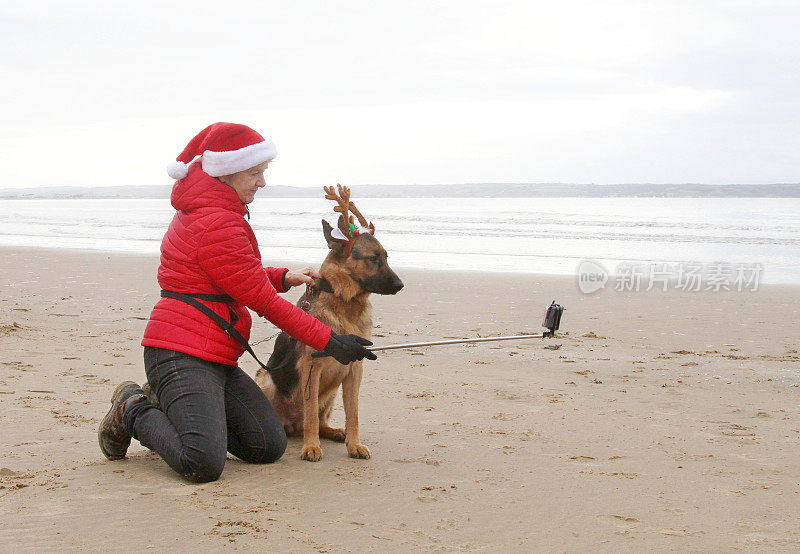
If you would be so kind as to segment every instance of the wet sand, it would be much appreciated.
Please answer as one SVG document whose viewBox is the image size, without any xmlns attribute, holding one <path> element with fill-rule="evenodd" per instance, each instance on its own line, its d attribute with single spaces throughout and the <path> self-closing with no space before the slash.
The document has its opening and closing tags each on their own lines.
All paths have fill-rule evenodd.
<svg viewBox="0 0 800 554">
<path fill-rule="evenodd" d="M 155 257 L 89 252 L 3 248 L 0 311 L 0 551 L 102 550 L 215 551 L 222 549 L 312 551 L 679 551 L 700 550 L 797 551 L 800 547 L 800 365 L 797 323 L 800 318 L 800 287 L 763 285 L 757 292 L 603 292 L 581 295 L 572 277 L 398 270 L 407 287 L 396 297 L 375 297 L 375 344 L 539 332 L 543 308 L 554 298 L 568 308 L 557 338 L 389 351 L 367 366 L 361 392 L 361 438 L 373 453 L 370 460 L 349 459 L 342 444 L 323 441 L 324 458 L 319 464 L 300 461 L 300 439 L 291 439 L 285 456 L 275 464 L 255 467 L 230 458 L 220 481 L 201 485 L 183 482 L 157 456 L 135 443 L 124 461 L 106 462 L 97 446 L 96 431 L 117 381 L 144 378 L 139 341 L 157 293 Z M 263 320 L 254 326 L 253 342 L 272 335 L 274 328 Z M 253 376 L 256 362 L 243 356 L 241 366 Z M 272 347 L 269 340 L 255 347 L 266 359 Z M 343 425 L 340 400 L 332 420 Z"/>
</svg>

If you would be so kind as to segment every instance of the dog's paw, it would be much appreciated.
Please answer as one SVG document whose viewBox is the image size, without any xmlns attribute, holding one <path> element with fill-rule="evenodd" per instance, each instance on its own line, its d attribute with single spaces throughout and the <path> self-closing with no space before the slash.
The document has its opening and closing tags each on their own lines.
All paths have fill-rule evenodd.
<svg viewBox="0 0 800 554">
<path fill-rule="evenodd" d="M 320 446 L 304 446 L 301 455 L 301 459 L 314 462 L 319 461 L 322 457 L 322 450 Z"/>
<path fill-rule="evenodd" d="M 369 448 L 362 444 L 358 444 L 354 445 L 348 445 L 347 448 L 349 456 L 353 458 L 368 459 L 372 456 L 371 455 Z"/>
<path fill-rule="evenodd" d="M 346 435 L 345 430 L 340 428 L 320 427 L 319 432 L 320 437 L 328 439 L 337 442 L 344 442 Z"/>
</svg>

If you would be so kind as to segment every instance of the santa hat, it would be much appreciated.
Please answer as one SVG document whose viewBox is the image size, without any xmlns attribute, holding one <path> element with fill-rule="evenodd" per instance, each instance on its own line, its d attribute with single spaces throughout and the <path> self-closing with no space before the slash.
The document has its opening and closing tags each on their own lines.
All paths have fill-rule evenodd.
<svg viewBox="0 0 800 554">
<path fill-rule="evenodd" d="M 275 158 L 277 151 L 274 143 L 247 126 L 239 124 L 219 122 L 208 126 L 192 139 L 177 159 L 169 164 L 167 168 L 168 174 L 175 179 L 181 179 L 188 174 L 188 166 L 196 157 L 202 155 L 202 170 L 213 177 L 228 175 L 248 169 Z"/>
</svg>

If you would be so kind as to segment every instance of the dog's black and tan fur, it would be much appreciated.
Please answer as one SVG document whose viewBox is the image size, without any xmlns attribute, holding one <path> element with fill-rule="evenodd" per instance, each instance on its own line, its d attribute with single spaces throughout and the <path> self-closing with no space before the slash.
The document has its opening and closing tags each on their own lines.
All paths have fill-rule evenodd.
<svg viewBox="0 0 800 554">
<path fill-rule="evenodd" d="M 358 404 L 363 368 L 363 361 L 341 366 L 333 357 L 314 358 L 312 371 L 312 349 L 282 332 L 276 341 L 273 353 L 266 365 L 271 371 L 259 370 L 255 380 L 265 393 L 280 416 L 288 435 L 303 435 L 302 460 L 317 461 L 322 457 L 320 437 L 339 442 L 345 442 L 349 456 L 357 458 L 370 458 L 370 450 L 359 440 Z M 404 285 L 387 263 L 387 253 L 373 235 L 365 233 L 358 236 L 350 244 L 332 237 L 332 226 L 323 219 L 323 231 L 330 250 L 320 269 L 323 287 L 313 289 L 310 299 L 301 298 L 299 304 L 306 300 L 310 303 L 309 313 L 327 324 L 338 334 L 354 334 L 370 339 L 373 325 L 369 294 L 396 294 Z M 332 428 L 328 421 L 340 384 L 345 414 L 345 429 Z M 339 216 L 338 227 L 347 233 L 347 220 Z"/>
</svg>

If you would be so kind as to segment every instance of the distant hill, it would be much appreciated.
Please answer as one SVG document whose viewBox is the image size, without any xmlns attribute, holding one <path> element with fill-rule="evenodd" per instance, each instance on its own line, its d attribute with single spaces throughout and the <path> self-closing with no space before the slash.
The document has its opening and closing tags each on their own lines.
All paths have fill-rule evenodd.
<svg viewBox="0 0 800 554">
<path fill-rule="evenodd" d="M 408 185 L 358 185 L 351 187 L 355 196 L 365 198 L 428 197 L 651 197 L 750 197 L 800 198 L 800 184 L 724 185 L 680 184 L 630 184 L 608 185 L 583 184 L 475 183 L 464 184 Z M 54 187 L 19 189 L 0 189 L 0 199 L 35 199 L 72 198 L 77 199 L 130 198 L 169 198 L 172 185 L 155 185 L 151 186 L 106 187 Z M 297 198 L 321 196 L 321 187 L 295 187 L 270 185 L 267 193 L 268 197 Z"/>
</svg>

